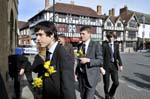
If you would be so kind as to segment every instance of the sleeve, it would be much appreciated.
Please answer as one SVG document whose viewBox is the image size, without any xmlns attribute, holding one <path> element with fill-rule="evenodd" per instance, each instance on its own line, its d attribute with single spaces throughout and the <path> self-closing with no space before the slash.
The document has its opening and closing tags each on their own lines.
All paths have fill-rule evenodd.
<svg viewBox="0 0 150 99">
<path fill-rule="evenodd" d="M 89 64 L 90 67 L 95 66 L 100 66 L 100 68 L 103 64 L 103 60 L 102 47 L 98 42 L 95 42 L 95 51 L 93 53 L 95 56 L 95 58 L 91 58 L 90 61 L 90 66 Z"/>
<path fill-rule="evenodd" d="M 69 44 L 70 51 L 69 51 L 71 54 L 74 60 L 74 50 L 71 44 Z"/>
<path fill-rule="evenodd" d="M 61 87 L 62 97 L 63 95 L 62 99 L 76 99 L 75 96 L 75 92 L 74 81 L 75 83 L 74 78 L 74 62 L 70 55 L 69 56 L 69 52 L 67 52 L 63 47 L 60 51 L 59 56 L 60 54 L 60 61 L 61 65 L 60 63 L 61 73 L 61 79 L 60 77 L 61 81 Z"/>
<path fill-rule="evenodd" d="M 33 82 L 32 73 L 31 64 L 28 60 L 26 63 L 25 74 L 29 83 L 31 84 Z"/>
<path fill-rule="evenodd" d="M 43 69 L 44 60 L 42 60 L 42 58 L 38 55 L 36 55 L 34 59 L 33 63 L 31 67 L 32 67 L 32 71 L 36 73 L 38 73 L 42 71 Z"/>
<path fill-rule="evenodd" d="M 30 82 L 34 81 L 32 79 L 32 75 L 31 64 L 28 59 L 28 58 L 23 55 L 19 55 L 18 57 L 19 59 L 17 60 L 20 60 L 21 65 L 20 63 L 21 67 L 19 67 L 25 69 L 25 74 L 27 78 L 28 81 Z"/>
<path fill-rule="evenodd" d="M 21 60 L 19 62 L 21 63 L 20 66 L 21 64 L 20 68 L 24 68 L 25 70 L 28 60 L 28 58 L 22 55 L 18 55 L 18 56 L 19 59 L 17 60 Z"/>
<path fill-rule="evenodd" d="M 117 58 L 119 62 L 119 66 L 122 66 L 123 65 L 122 62 L 119 49 L 119 43 L 117 43 Z"/>
</svg>

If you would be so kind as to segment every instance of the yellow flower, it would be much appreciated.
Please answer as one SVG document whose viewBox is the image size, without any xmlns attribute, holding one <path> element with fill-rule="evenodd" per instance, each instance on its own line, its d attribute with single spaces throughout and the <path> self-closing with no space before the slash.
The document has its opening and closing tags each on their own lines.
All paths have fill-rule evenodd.
<svg viewBox="0 0 150 99">
<path fill-rule="evenodd" d="M 45 77 L 49 77 L 49 73 L 47 71 L 44 75 Z"/>
<path fill-rule="evenodd" d="M 77 57 L 82 57 L 83 55 L 83 51 L 80 49 L 76 54 Z"/>
<path fill-rule="evenodd" d="M 45 72 L 44 76 L 47 77 L 48 77 L 52 74 L 56 72 L 55 68 L 53 66 L 49 66 L 51 65 L 51 62 L 50 61 L 46 61 L 44 64 L 44 68 L 48 71 L 46 72 Z"/>
<path fill-rule="evenodd" d="M 42 82 L 43 84 L 42 78 L 35 78 L 32 84 L 34 88 L 35 87 L 39 87 L 38 88 L 42 87 Z"/>
<path fill-rule="evenodd" d="M 53 66 L 50 66 L 47 71 L 48 71 L 49 74 L 52 74 L 56 72 L 56 71 Z"/>
<path fill-rule="evenodd" d="M 50 61 L 46 61 L 44 64 L 45 69 L 48 69 L 51 63 Z"/>
<path fill-rule="evenodd" d="M 76 53 L 76 56 L 79 57 L 81 55 L 78 53 Z"/>
<path fill-rule="evenodd" d="M 83 55 L 83 52 L 80 48 L 79 53 L 81 55 Z"/>
</svg>

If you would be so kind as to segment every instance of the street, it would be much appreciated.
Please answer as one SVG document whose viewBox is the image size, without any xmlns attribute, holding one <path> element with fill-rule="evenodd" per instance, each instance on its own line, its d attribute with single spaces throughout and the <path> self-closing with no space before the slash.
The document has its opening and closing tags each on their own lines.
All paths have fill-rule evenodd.
<svg viewBox="0 0 150 99">
<path fill-rule="evenodd" d="M 115 99 L 150 99 L 150 67 L 150 53 L 122 53 L 121 55 L 124 66 L 124 68 L 123 72 L 119 72 L 120 79 L 119 80 L 120 84 L 116 94 Z M 103 96 L 104 98 L 103 86 L 102 82 L 100 82 L 97 87 L 97 92 L 99 93 L 100 97 L 97 99 L 104 99 Z"/>
<path fill-rule="evenodd" d="M 123 64 L 124 68 L 123 72 L 119 72 L 119 76 L 120 78 L 119 80 L 120 84 L 117 90 L 115 97 L 115 99 L 150 99 L 150 53 L 121 53 L 122 60 L 124 65 Z M 29 83 L 25 83 L 23 84 L 22 99 L 33 99 L 33 96 L 27 85 Z M 101 82 L 98 83 L 96 90 L 96 99 L 104 99 L 103 84 L 102 79 Z M 77 86 L 77 82 L 75 83 L 77 91 L 76 89 L 76 91 L 77 99 L 80 99 L 79 92 Z M 30 57 L 31 61 L 32 60 L 34 59 Z"/>
</svg>

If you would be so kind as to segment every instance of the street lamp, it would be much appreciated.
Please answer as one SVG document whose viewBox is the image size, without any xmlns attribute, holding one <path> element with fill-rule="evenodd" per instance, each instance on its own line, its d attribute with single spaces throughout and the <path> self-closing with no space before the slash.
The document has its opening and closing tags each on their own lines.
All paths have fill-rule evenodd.
<svg viewBox="0 0 150 99">
<path fill-rule="evenodd" d="M 53 23 L 55 23 L 55 0 L 53 0 Z"/>
<path fill-rule="evenodd" d="M 143 30 L 142 34 L 143 42 L 143 51 L 144 49 L 144 40 L 145 30 L 144 32 L 145 28 L 145 16 L 143 14 L 142 18 L 143 24 Z"/>
</svg>

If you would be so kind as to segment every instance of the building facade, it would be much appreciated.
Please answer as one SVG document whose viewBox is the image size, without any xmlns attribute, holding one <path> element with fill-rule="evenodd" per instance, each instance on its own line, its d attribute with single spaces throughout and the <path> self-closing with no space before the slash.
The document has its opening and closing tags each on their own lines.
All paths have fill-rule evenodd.
<svg viewBox="0 0 150 99">
<path fill-rule="evenodd" d="M 120 17 L 122 18 L 124 25 L 124 29 L 125 27 L 124 32 L 124 52 L 131 52 L 136 51 L 138 38 L 138 33 L 139 23 L 137 17 L 134 12 L 128 12 L 128 9 L 125 5 L 125 7 L 120 9 Z"/>
<path fill-rule="evenodd" d="M 45 7 L 45 9 L 40 12 L 31 18 L 30 18 L 28 22 L 29 22 L 29 26 L 31 30 L 31 34 L 33 34 L 33 30 L 35 25 L 40 22 L 43 21 L 47 20 L 48 21 L 54 21 L 56 25 L 58 32 L 58 34 L 63 33 L 67 37 L 67 41 L 72 42 L 73 44 L 77 43 L 80 39 L 80 28 L 85 25 L 89 25 L 92 26 L 92 39 L 100 41 L 100 39 L 102 35 L 102 19 L 100 19 L 97 13 L 98 12 L 96 12 L 90 8 L 81 6 L 79 6 L 72 4 L 56 3 L 55 6 L 55 17 L 53 17 L 53 7 L 48 7 L 50 8 Z M 33 35 L 32 37 L 34 37 Z"/>
<path fill-rule="evenodd" d="M 5 83 L 7 79 L 8 65 L 8 55 L 12 53 L 13 53 L 14 49 L 16 45 L 15 45 L 17 40 L 16 39 L 16 34 L 15 34 L 17 30 L 17 23 L 18 7 L 18 0 L 0 0 L 0 47 L 1 45 L 0 52 L 0 72 L 2 75 L 4 79 L 4 81 Z"/>
<path fill-rule="evenodd" d="M 31 45 L 31 38 L 29 26 L 28 22 L 20 21 L 18 21 L 18 26 L 19 30 L 18 35 L 18 47 L 30 47 Z"/>
</svg>

